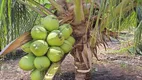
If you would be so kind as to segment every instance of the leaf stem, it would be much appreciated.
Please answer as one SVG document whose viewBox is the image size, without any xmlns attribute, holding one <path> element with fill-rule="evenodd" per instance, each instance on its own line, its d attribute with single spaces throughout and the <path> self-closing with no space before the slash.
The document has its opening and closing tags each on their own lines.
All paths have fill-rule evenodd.
<svg viewBox="0 0 142 80">
<path fill-rule="evenodd" d="M 74 0 L 74 8 L 75 22 L 76 24 L 80 24 L 81 22 L 81 21 L 85 20 L 84 15 L 83 9 L 82 0 Z"/>
<path fill-rule="evenodd" d="M 50 15 L 54 15 L 52 12 L 39 3 L 33 0 L 28 0 L 29 2 L 35 5 L 39 8 L 45 12 L 46 12 L 47 16 L 49 14 Z"/>
<path fill-rule="evenodd" d="M 65 12 L 64 8 L 55 1 L 53 0 L 48 0 L 52 5 L 53 6 L 61 13 L 64 13 Z"/>
</svg>

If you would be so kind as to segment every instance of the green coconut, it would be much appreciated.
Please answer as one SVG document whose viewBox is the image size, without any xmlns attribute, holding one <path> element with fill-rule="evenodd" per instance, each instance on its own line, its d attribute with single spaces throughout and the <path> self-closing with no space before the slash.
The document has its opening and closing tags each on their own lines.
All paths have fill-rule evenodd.
<svg viewBox="0 0 142 80">
<path fill-rule="evenodd" d="M 45 55 L 48 50 L 48 45 L 46 41 L 42 40 L 37 40 L 33 42 L 32 42 L 30 46 L 30 49 L 34 55 L 38 56 L 42 56 Z"/>
<path fill-rule="evenodd" d="M 75 41 L 74 37 L 70 36 L 70 37 L 66 39 L 66 40 L 72 44 L 73 46 L 75 42 Z"/>
<path fill-rule="evenodd" d="M 44 72 L 36 69 L 32 71 L 30 75 L 31 80 L 43 80 L 44 76 Z"/>
<path fill-rule="evenodd" d="M 54 15 L 50 15 L 48 16 L 47 16 L 43 18 L 41 18 L 41 23 L 48 31 L 57 30 L 59 27 L 59 22 L 57 18 L 58 17 L 52 16 Z"/>
<path fill-rule="evenodd" d="M 66 39 L 71 35 L 73 31 L 71 25 L 69 24 L 64 24 L 60 26 L 59 29 L 62 33 L 65 39 Z"/>
<path fill-rule="evenodd" d="M 46 70 L 50 65 L 50 60 L 45 56 L 39 56 L 41 57 L 36 57 L 34 61 L 34 64 L 37 69 L 41 71 Z"/>
<path fill-rule="evenodd" d="M 48 51 L 47 55 L 50 60 L 50 61 L 54 62 L 58 62 L 59 61 L 63 58 L 64 54 L 63 50 L 59 47 L 50 47 L 49 51 Z"/>
<path fill-rule="evenodd" d="M 53 30 L 52 33 L 51 31 L 47 37 L 47 41 L 50 46 L 61 46 L 64 42 L 64 38 L 62 34 L 59 30 Z"/>
<path fill-rule="evenodd" d="M 31 31 L 31 35 L 33 39 L 40 40 L 45 40 L 47 36 L 47 31 L 44 27 L 40 25 L 37 25 L 33 27 Z"/>
<path fill-rule="evenodd" d="M 72 44 L 66 40 L 64 42 L 60 47 L 64 52 L 65 53 L 67 53 L 71 51 L 72 49 Z"/>
<path fill-rule="evenodd" d="M 21 48 L 24 52 L 29 53 L 31 53 L 30 46 L 32 42 L 33 41 L 30 41 L 26 43 L 21 46 Z"/>
<path fill-rule="evenodd" d="M 35 68 L 34 66 L 34 62 L 35 56 L 33 54 L 29 54 L 25 56 L 20 59 L 19 63 L 19 67 L 24 70 L 27 71 L 31 70 Z"/>
</svg>

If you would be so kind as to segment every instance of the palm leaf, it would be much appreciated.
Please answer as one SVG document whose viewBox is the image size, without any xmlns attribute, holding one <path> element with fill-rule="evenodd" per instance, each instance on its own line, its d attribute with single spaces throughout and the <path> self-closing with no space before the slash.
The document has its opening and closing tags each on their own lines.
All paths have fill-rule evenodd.
<svg viewBox="0 0 142 80">
<path fill-rule="evenodd" d="M 0 8 L 0 37 L 1 35 L 0 43 L 1 49 L 5 47 L 7 43 L 8 44 L 11 41 L 15 39 L 21 34 L 22 34 L 26 31 L 28 31 L 32 28 L 35 23 L 37 17 L 37 13 L 34 12 L 29 9 L 24 5 L 20 4 L 15 0 L 2 0 Z M 9 6 L 6 6 L 7 5 Z"/>
<path fill-rule="evenodd" d="M 106 17 L 105 20 L 106 18 L 106 22 L 101 23 L 101 25 L 106 27 L 111 30 L 116 31 L 120 30 L 121 29 L 123 28 L 121 27 L 125 27 L 120 25 L 125 21 L 125 19 L 130 16 L 126 16 L 129 15 L 134 11 L 133 8 L 134 10 L 134 6 L 133 1 L 125 0 L 120 1 L 118 0 L 119 1 L 115 0 L 109 0 L 109 3 L 107 13 L 102 14 L 105 15 L 102 17 Z M 106 14 L 107 16 L 108 17 L 105 16 Z M 109 13 L 108 11 L 109 9 Z M 130 24 L 129 26 L 131 26 Z M 128 23 L 127 24 L 128 26 Z"/>
<path fill-rule="evenodd" d="M 136 8 L 137 16 L 137 25 L 139 26 L 136 27 L 134 39 L 135 43 L 135 46 L 139 45 L 141 42 L 142 37 L 141 39 L 142 29 L 142 5 L 138 4 Z"/>
</svg>

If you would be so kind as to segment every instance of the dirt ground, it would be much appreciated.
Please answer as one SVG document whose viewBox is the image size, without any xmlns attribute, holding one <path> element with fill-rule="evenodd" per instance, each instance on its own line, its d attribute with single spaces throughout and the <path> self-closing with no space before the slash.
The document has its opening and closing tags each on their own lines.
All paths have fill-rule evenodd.
<svg viewBox="0 0 142 80">
<path fill-rule="evenodd" d="M 142 55 L 133 55 L 126 52 L 124 53 L 112 53 L 107 51 L 106 52 L 104 48 L 99 48 L 98 56 L 100 60 L 101 61 L 97 61 L 94 57 L 93 62 L 93 67 L 91 71 L 91 80 L 142 80 Z M 10 59 L 12 60 L 7 60 L 3 62 L 2 63 L 0 66 L 0 80 L 30 80 L 30 78 L 29 76 L 30 72 L 25 71 L 21 70 L 18 66 L 18 63 L 19 59 Z M 74 80 L 75 75 L 74 72 L 73 57 L 70 55 L 68 55 L 63 62 L 61 66 L 61 72 L 57 74 L 54 78 L 54 80 Z M 109 43 L 109 45 L 107 49 L 114 49 L 118 50 L 120 46 L 119 45 L 121 44 L 115 43 Z"/>
</svg>

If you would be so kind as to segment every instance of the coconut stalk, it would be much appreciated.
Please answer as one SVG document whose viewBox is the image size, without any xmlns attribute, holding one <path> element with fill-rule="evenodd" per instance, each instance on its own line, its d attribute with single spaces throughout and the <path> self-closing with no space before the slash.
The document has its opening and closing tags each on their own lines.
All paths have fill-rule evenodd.
<svg viewBox="0 0 142 80">
<path fill-rule="evenodd" d="M 80 0 L 76 0 L 72 1 L 74 2 L 74 10 L 75 22 L 76 24 L 80 24 L 82 20 L 83 22 L 84 18 L 85 20 L 84 15 L 82 2 L 84 1 Z"/>
</svg>

